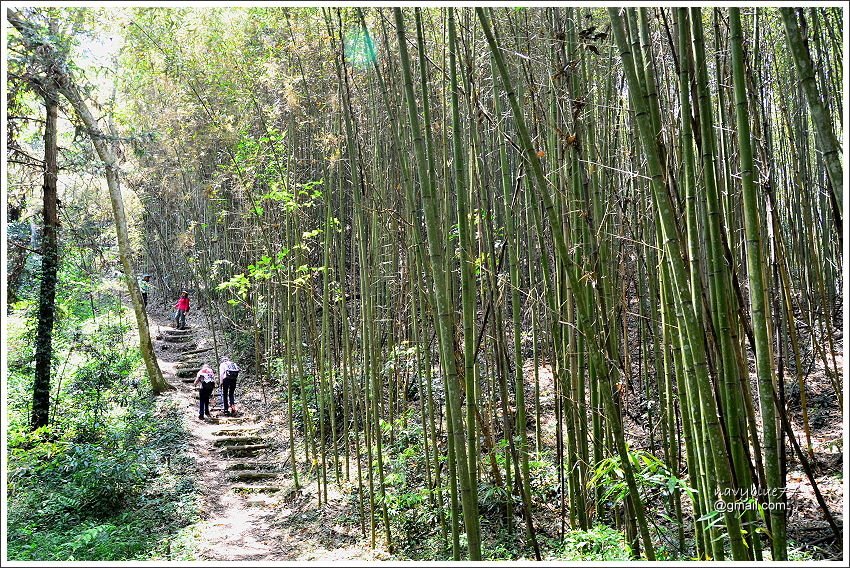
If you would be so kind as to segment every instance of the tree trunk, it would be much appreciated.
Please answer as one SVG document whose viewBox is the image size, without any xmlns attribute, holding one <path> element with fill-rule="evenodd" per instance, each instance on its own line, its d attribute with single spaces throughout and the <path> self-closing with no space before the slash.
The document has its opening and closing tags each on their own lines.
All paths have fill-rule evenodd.
<svg viewBox="0 0 850 568">
<path fill-rule="evenodd" d="M 35 360 L 35 377 L 33 387 L 33 397 L 31 426 L 33 430 L 48 424 L 49 415 L 52 350 L 52 338 L 55 316 L 55 294 L 58 266 L 58 230 L 57 181 L 58 170 L 57 159 L 58 152 L 57 135 L 58 102 L 56 91 L 49 87 L 45 93 L 46 118 L 44 135 L 45 153 L 43 196 L 43 230 L 41 246 L 42 262 Z"/>
</svg>

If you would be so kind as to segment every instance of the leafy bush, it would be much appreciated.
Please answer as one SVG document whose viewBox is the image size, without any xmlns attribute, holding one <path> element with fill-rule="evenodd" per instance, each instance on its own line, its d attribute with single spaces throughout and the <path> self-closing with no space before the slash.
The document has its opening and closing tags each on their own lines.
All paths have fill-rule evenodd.
<svg viewBox="0 0 850 568">
<path fill-rule="evenodd" d="M 402 415 L 394 420 L 392 424 L 382 421 L 381 425 L 386 442 L 384 446 L 384 463 L 386 503 L 393 532 L 400 536 L 399 546 L 418 548 L 420 542 L 433 534 L 436 530 L 440 503 L 436 508 L 431 506 L 432 492 L 426 483 L 423 439 L 424 435 L 421 424 L 410 419 L 409 415 Z M 443 488 L 442 495 L 447 498 L 449 488 Z M 389 434 L 392 429 L 394 439 L 389 442 Z M 374 473 L 377 477 L 377 462 L 374 462 Z"/>
<path fill-rule="evenodd" d="M 381 521 L 383 505 L 386 506 L 395 548 L 394 552 L 395 558 L 408 558 L 420 560 L 443 560 L 451 557 L 440 534 L 440 516 L 449 517 L 449 490 L 447 485 L 432 489 L 428 485 L 425 471 L 424 436 L 421 424 L 412 418 L 409 411 L 390 422 L 380 421 L 383 438 L 384 496 L 379 489 L 379 466 L 376 458 L 371 465 L 375 485 L 376 519 Z M 351 508 L 355 513 L 350 521 L 357 522 L 359 515 L 358 494 L 355 487 L 349 495 Z M 369 505 L 367 500 L 364 511 L 367 515 Z M 446 483 L 445 472 L 440 482 Z M 446 472 L 447 468 L 444 463 L 442 471 Z"/>
<path fill-rule="evenodd" d="M 180 411 L 175 404 L 148 398 L 136 398 L 129 404 L 123 416 L 109 418 L 101 435 L 93 441 L 79 439 L 75 429 L 60 431 L 50 426 L 31 433 L 23 431 L 10 432 L 9 515 L 9 558 L 16 560 L 125 560 L 167 556 L 168 537 L 193 521 L 197 515 L 195 501 L 197 489 L 187 475 L 192 469 L 192 459 L 184 454 L 186 434 L 179 419 Z"/>
<path fill-rule="evenodd" d="M 91 336 L 79 342 L 77 349 L 86 355 L 86 361 L 78 366 L 71 379 L 67 392 L 74 409 L 82 412 L 77 414 L 80 429 L 91 436 L 97 436 L 102 427 L 106 414 L 113 403 L 121 404 L 129 385 L 129 376 L 139 365 L 141 358 L 138 350 L 125 348 L 122 343 L 127 327 L 121 324 L 101 327 Z"/>
<path fill-rule="evenodd" d="M 504 516 L 509 501 L 515 506 L 521 504 L 521 499 L 516 495 L 509 495 L 506 488 L 494 485 L 485 481 L 478 482 L 478 502 L 479 512 L 481 515 Z"/>
<path fill-rule="evenodd" d="M 668 470 L 664 463 L 655 456 L 647 452 L 638 450 L 627 452 L 634 473 L 635 481 L 641 494 L 641 499 L 646 502 L 654 498 L 665 497 L 677 489 L 684 491 L 692 490 L 683 479 L 678 478 Z M 613 456 L 600 461 L 593 470 L 593 474 L 588 483 L 588 489 L 601 488 L 603 499 L 608 500 L 610 504 L 621 504 L 629 493 L 622 464 L 619 456 Z"/>
<path fill-rule="evenodd" d="M 562 541 L 555 539 L 546 539 L 546 543 L 550 549 L 545 559 L 572 561 L 626 561 L 630 559 L 630 549 L 626 543 L 622 533 L 608 526 L 599 524 L 586 531 L 580 530 L 574 530 L 567 533 Z"/>
<path fill-rule="evenodd" d="M 97 516 L 104 516 L 124 506 L 129 499 L 138 494 L 145 480 L 154 473 L 144 456 L 145 452 L 139 452 L 137 448 L 115 447 L 112 443 L 103 445 L 86 444 L 73 446 L 61 466 L 70 476 L 71 497 L 78 507 Z"/>
<path fill-rule="evenodd" d="M 192 459 L 185 454 L 187 434 L 182 425 L 181 410 L 174 402 L 142 396 L 129 387 L 129 377 L 139 369 L 139 352 L 125 347 L 126 325 L 105 325 L 77 338 L 74 353 L 60 353 L 63 359 L 75 358 L 69 366 L 70 380 L 61 382 L 51 424 L 30 433 L 26 404 L 10 406 L 11 419 L 8 434 L 8 559 L 24 561 L 111 560 L 170 558 L 169 538 L 195 519 L 197 490 L 191 481 Z M 29 394 L 30 371 L 21 368 L 9 377 L 22 403 Z M 20 339 L 28 326 L 18 326 Z"/>
</svg>

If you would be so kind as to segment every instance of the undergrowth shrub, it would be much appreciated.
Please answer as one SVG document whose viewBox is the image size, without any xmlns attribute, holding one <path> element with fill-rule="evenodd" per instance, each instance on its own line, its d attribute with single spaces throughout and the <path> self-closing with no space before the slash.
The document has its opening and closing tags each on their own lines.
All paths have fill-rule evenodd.
<svg viewBox="0 0 850 568">
<path fill-rule="evenodd" d="M 425 436 L 421 424 L 409 410 L 392 422 L 382 421 L 384 480 L 383 497 L 379 488 L 379 470 L 376 458 L 371 465 L 375 488 L 375 517 L 379 524 L 377 531 L 382 534 L 382 507 L 386 505 L 396 558 L 424 561 L 452 559 L 451 529 L 451 495 L 447 480 L 448 467 L 445 436 L 440 439 L 441 448 L 438 453 L 442 474 L 439 485 L 429 486 L 423 442 Z M 534 559 L 534 552 L 526 532 L 522 501 L 517 489 L 510 493 L 503 487 L 494 485 L 486 474 L 478 483 L 478 503 L 482 534 L 482 549 L 485 560 L 503 560 Z M 621 532 L 605 525 L 597 525 L 586 531 L 570 531 L 562 539 L 553 537 L 539 523 L 536 527 L 537 538 L 545 560 L 629 560 L 630 551 Z M 539 512 L 543 506 L 550 507 L 558 498 L 557 470 L 549 453 L 542 452 L 529 461 L 532 507 Z M 498 443 L 496 462 L 504 483 L 506 476 L 504 453 L 507 443 L 503 440 Z M 358 521 L 358 493 L 354 489 L 350 495 L 350 510 L 355 511 L 352 522 Z M 506 515 L 508 502 L 513 504 L 512 527 L 508 529 Z M 466 537 L 461 528 L 460 549 L 465 552 Z M 440 526 L 441 517 L 445 519 L 447 529 L 445 535 Z M 368 515 L 369 502 L 364 502 L 364 513 Z"/>
<path fill-rule="evenodd" d="M 145 559 L 163 555 L 169 535 L 195 520 L 195 487 L 189 476 L 192 459 L 184 453 L 186 434 L 181 425 L 180 410 L 176 405 L 148 398 L 137 398 L 129 405 L 134 421 L 112 418 L 106 426 L 107 432 L 92 441 L 79 441 L 74 430 L 59 432 L 52 428 L 43 428 L 33 433 L 18 430 L 10 433 L 10 468 L 8 492 L 9 560 L 118 560 Z"/>
<path fill-rule="evenodd" d="M 169 538 L 197 517 L 195 501 L 197 492 L 192 480 L 192 459 L 186 454 L 187 434 L 183 427 L 182 414 L 176 403 L 140 394 L 142 390 L 130 386 L 130 376 L 139 369 L 139 351 L 123 347 L 125 326 L 104 326 L 83 339 L 77 350 L 81 358 L 59 397 L 56 416 L 52 424 L 30 433 L 24 416 L 12 422 L 8 433 L 8 559 L 17 561 L 138 560 L 169 557 Z"/>
<path fill-rule="evenodd" d="M 568 561 L 630 561 L 630 549 L 625 542 L 623 533 L 606 525 L 598 524 L 585 531 L 581 530 L 573 530 L 566 533 L 563 540 L 557 539 L 545 539 L 548 550 L 547 559 L 554 559 Z"/>
</svg>

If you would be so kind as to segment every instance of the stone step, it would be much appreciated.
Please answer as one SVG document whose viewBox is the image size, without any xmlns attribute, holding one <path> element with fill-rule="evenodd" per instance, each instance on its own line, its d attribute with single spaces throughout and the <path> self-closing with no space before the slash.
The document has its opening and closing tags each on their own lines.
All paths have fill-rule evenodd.
<svg viewBox="0 0 850 568">
<path fill-rule="evenodd" d="M 199 368 L 205 363 L 209 364 L 209 361 L 206 361 L 194 359 L 188 359 L 184 360 L 180 360 L 175 363 L 175 367 L 177 370 L 189 368 Z"/>
<path fill-rule="evenodd" d="M 234 424 L 253 423 L 255 418 L 248 416 L 233 416 L 221 415 L 219 418 L 219 423 L 226 425 L 229 424 Z M 220 407 L 214 406 L 212 410 L 220 411 Z"/>
<path fill-rule="evenodd" d="M 215 447 L 232 446 L 236 446 L 249 447 L 249 446 L 261 443 L 263 439 L 258 436 L 228 436 L 216 439 L 212 442 Z"/>
<path fill-rule="evenodd" d="M 278 498 L 270 495 L 262 494 L 254 494 L 247 497 L 246 501 L 246 505 L 252 507 L 267 507 L 274 506 L 278 502 Z"/>
<path fill-rule="evenodd" d="M 155 345 L 155 347 L 164 352 L 174 353 L 179 356 L 182 353 L 180 349 L 182 347 L 186 347 L 186 344 L 174 344 L 162 341 Z"/>
<path fill-rule="evenodd" d="M 254 456 L 261 450 L 270 448 L 268 444 L 254 444 L 256 445 L 234 446 L 226 446 L 221 448 L 222 455 L 229 456 L 247 456 L 249 457 Z"/>
<path fill-rule="evenodd" d="M 195 381 L 195 377 L 193 376 L 189 377 L 182 378 L 182 382 L 185 383 L 190 384 L 194 382 Z"/>
<path fill-rule="evenodd" d="M 227 464 L 225 468 L 226 471 L 243 471 L 247 470 L 260 471 L 275 471 L 279 469 L 278 464 L 267 462 L 236 462 Z"/>
<path fill-rule="evenodd" d="M 272 485 L 232 485 L 231 489 L 236 492 L 247 493 L 273 493 L 278 492 L 282 489 L 280 487 Z"/>
<path fill-rule="evenodd" d="M 207 347 L 205 348 L 193 349 L 186 351 L 185 351 L 181 354 L 185 356 L 187 355 L 201 353 L 207 352 L 213 350 L 213 347 Z"/>
<path fill-rule="evenodd" d="M 170 335 L 166 333 L 162 341 L 173 343 L 183 343 L 188 342 L 193 339 L 193 336 L 189 334 L 185 335 Z"/>
<path fill-rule="evenodd" d="M 275 478 L 279 475 L 275 472 L 265 471 L 239 470 L 228 474 L 229 479 L 233 481 L 239 481 L 247 483 L 260 480 L 266 480 Z"/>
<path fill-rule="evenodd" d="M 215 388 L 211 396 L 210 401 L 211 409 L 218 410 L 223 412 L 224 410 L 220 405 L 220 388 Z M 224 415 L 223 417 L 229 418 L 244 419 L 239 421 L 244 423 L 246 417 L 240 413 L 241 414 L 235 415 Z M 199 389 L 194 392 L 194 397 L 196 400 L 200 398 Z"/>
<path fill-rule="evenodd" d="M 161 336 L 161 340 L 175 343 L 187 341 L 189 339 L 191 339 L 195 336 L 191 333 L 187 334 L 170 334 L 167 332 Z"/>
<path fill-rule="evenodd" d="M 160 344 L 161 349 L 165 351 L 174 351 L 185 355 L 187 353 L 192 353 L 195 351 L 186 351 L 187 349 L 194 350 L 198 345 L 194 342 L 173 343 L 167 341 Z"/>
<path fill-rule="evenodd" d="M 167 335 L 180 336 L 193 334 L 194 330 L 193 328 L 187 328 L 185 329 L 168 329 L 164 330 L 164 334 Z"/>
<path fill-rule="evenodd" d="M 213 416 L 213 423 L 221 425 L 228 425 L 223 421 L 227 418 L 225 415 L 221 414 L 219 410 L 215 407 L 211 407 L 210 411 Z M 199 406 L 197 402 L 190 405 L 193 409 L 197 410 Z"/>
<path fill-rule="evenodd" d="M 258 432 L 258 428 L 249 426 L 248 427 L 238 428 L 223 429 L 212 432 L 212 436 L 235 436 L 256 434 Z"/>
<path fill-rule="evenodd" d="M 200 366 L 196 368 L 190 368 L 180 369 L 176 371 L 176 377 L 182 378 L 195 377 L 200 370 Z"/>
</svg>

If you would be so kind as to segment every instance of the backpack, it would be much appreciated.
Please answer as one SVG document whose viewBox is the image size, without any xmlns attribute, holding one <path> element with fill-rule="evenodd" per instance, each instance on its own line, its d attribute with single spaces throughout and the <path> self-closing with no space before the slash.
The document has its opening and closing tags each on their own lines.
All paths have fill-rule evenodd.
<svg viewBox="0 0 850 568">
<path fill-rule="evenodd" d="M 211 369 L 209 373 L 201 373 L 201 380 L 203 385 L 215 384 L 215 376 Z"/>
<path fill-rule="evenodd" d="M 240 370 L 238 366 L 237 366 L 235 362 L 229 361 L 225 369 L 225 378 L 235 380 L 238 376 Z"/>
</svg>

